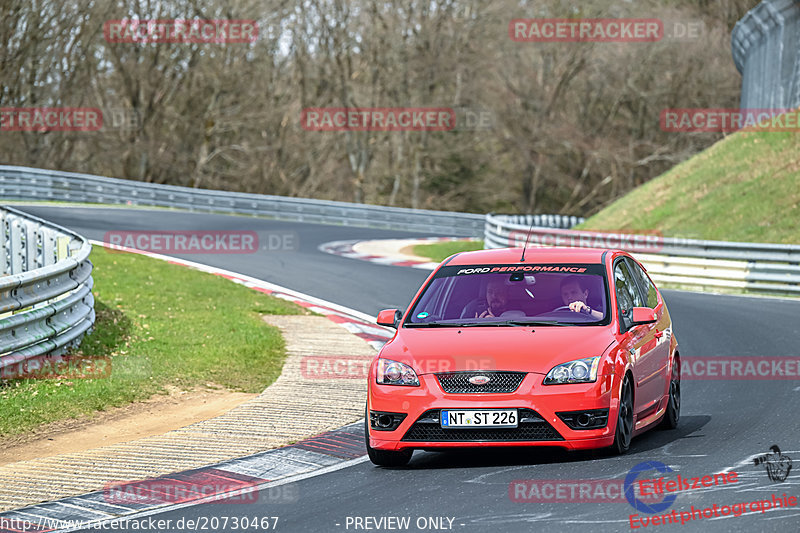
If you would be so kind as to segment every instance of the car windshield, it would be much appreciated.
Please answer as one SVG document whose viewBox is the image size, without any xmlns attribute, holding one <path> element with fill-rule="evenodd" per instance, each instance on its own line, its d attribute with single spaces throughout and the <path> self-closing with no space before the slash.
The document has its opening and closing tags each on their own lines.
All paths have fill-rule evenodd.
<svg viewBox="0 0 800 533">
<path fill-rule="evenodd" d="M 404 325 L 408 327 L 503 326 L 544 325 L 594 325 L 607 323 L 607 285 L 603 266 L 599 264 L 566 264 L 518 265 L 478 265 L 442 267 L 417 299 Z"/>
</svg>

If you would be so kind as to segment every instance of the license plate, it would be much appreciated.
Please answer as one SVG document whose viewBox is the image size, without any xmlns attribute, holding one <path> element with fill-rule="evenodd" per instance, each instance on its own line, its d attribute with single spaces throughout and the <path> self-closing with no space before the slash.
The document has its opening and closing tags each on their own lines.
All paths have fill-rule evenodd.
<svg viewBox="0 0 800 533">
<path fill-rule="evenodd" d="M 499 428 L 516 428 L 518 424 L 518 416 L 516 408 L 507 410 L 441 410 L 441 416 L 440 420 L 442 428 L 467 428 L 471 427 L 482 428 L 486 427 Z"/>
</svg>

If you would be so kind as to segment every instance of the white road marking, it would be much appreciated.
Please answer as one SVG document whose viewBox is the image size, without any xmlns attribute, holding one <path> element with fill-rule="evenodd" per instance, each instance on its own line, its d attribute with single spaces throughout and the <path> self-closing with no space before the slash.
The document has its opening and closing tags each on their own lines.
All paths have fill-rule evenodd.
<svg viewBox="0 0 800 533">
<path fill-rule="evenodd" d="M 117 246 L 114 246 L 118 250 L 127 251 L 167 261 L 175 262 L 205 272 L 234 277 L 258 287 L 286 294 L 313 304 L 324 306 L 374 324 L 376 318 L 362 312 L 316 297 L 243 274 L 171 256 Z M 108 248 L 107 243 L 90 239 L 90 244 Z"/>
<path fill-rule="evenodd" d="M 134 520 L 157 514 L 168 512 L 199 505 L 224 498 L 228 493 L 220 493 L 205 499 L 179 504 L 166 505 L 139 512 L 107 519 L 102 519 L 86 522 L 77 527 L 55 530 L 54 533 L 66 533 L 82 529 L 112 529 L 100 524 L 110 524 L 127 520 Z M 254 492 L 304 480 L 340 470 L 363 463 L 369 460 L 367 455 L 317 470 L 296 475 L 273 481 L 267 482 L 244 489 L 240 488 L 229 492 L 238 496 Z"/>
</svg>

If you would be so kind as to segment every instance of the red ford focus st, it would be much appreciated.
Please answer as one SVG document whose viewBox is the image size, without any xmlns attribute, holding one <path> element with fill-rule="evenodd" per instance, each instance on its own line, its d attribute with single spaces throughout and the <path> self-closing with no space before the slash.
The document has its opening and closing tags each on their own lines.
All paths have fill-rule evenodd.
<svg viewBox="0 0 800 533">
<path fill-rule="evenodd" d="M 610 447 L 619 454 L 628 450 L 632 437 L 658 425 L 676 428 L 680 410 L 680 373 L 678 349 L 665 301 L 640 264 L 623 251 L 573 248 L 538 249 L 501 249 L 459 253 L 447 259 L 429 276 L 404 316 L 397 310 L 381 311 L 377 323 L 397 328 L 397 334 L 384 346 L 370 368 L 366 412 L 366 439 L 370 460 L 380 466 L 397 466 L 407 463 L 415 449 L 479 446 L 539 445 L 578 449 Z"/>
</svg>

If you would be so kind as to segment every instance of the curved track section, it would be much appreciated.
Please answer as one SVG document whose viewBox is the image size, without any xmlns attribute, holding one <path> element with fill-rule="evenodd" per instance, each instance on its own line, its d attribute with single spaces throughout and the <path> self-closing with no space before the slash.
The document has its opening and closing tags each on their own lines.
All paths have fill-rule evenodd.
<svg viewBox="0 0 800 533">
<path fill-rule="evenodd" d="M 426 234 L 325 225 L 278 221 L 240 216 L 215 215 L 162 210 L 80 207 L 26 206 L 19 209 L 63 225 L 90 239 L 103 241 L 108 231 L 253 231 L 261 235 L 293 235 L 296 250 L 280 251 L 260 250 L 254 253 L 238 254 L 168 254 L 251 276 L 359 310 L 374 316 L 383 308 L 407 305 L 416 290 L 429 273 L 412 269 L 398 269 L 387 266 L 368 264 L 320 252 L 318 246 L 336 240 L 355 239 L 360 240 L 394 238 L 401 236 L 422 237 L 431 236 Z"/>
<path fill-rule="evenodd" d="M 632 513 L 641 519 L 675 513 L 680 526 L 681 512 L 770 498 L 772 494 L 800 498 L 800 379 L 779 380 L 695 380 L 683 382 L 682 417 L 678 431 L 653 431 L 634 439 L 629 454 L 615 458 L 601 453 L 567 453 L 556 450 L 526 449 L 472 451 L 441 453 L 416 452 L 407 469 L 381 469 L 359 460 L 338 471 L 292 482 L 293 501 L 271 500 L 265 490 L 263 502 L 251 505 L 198 505 L 158 512 L 148 518 L 173 520 L 165 531 L 186 531 L 175 526 L 179 520 L 243 516 L 279 516 L 277 531 L 428 531 L 438 529 L 462 531 L 621 531 L 644 528 L 642 522 L 630 522 Z M 335 240 L 415 237 L 419 234 L 280 222 L 249 218 L 161 211 L 25 206 L 24 210 L 101 241 L 106 230 L 242 230 L 295 231 L 300 239 L 296 252 L 261 252 L 244 255 L 185 255 L 189 259 L 249 275 L 375 315 L 380 308 L 405 307 L 428 273 L 414 268 L 391 267 L 320 253 L 318 245 Z M 780 356 L 799 361 L 800 305 L 798 301 L 665 291 L 684 360 L 710 356 Z M 727 486 L 690 490 L 678 494 L 675 502 L 656 515 L 636 510 L 626 501 L 589 501 L 566 490 L 552 497 L 540 491 L 540 502 L 531 501 L 530 479 L 540 484 L 554 479 L 563 484 L 602 480 L 624 480 L 630 470 L 645 461 L 661 461 L 673 470 L 666 479 L 697 477 L 735 470 L 739 480 Z M 800 506 L 732 516 L 688 519 L 684 527 L 706 531 L 794 531 L 800 521 Z M 775 443 L 796 463 L 784 482 L 770 481 L 763 465 L 754 462 Z M 679 527 L 649 522 L 647 530 Z M 219 521 L 216 530 L 235 531 L 230 522 L 224 529 Z M 525 491 L 516 488 L 520 481 L 527 482 Z M 120 529 L 135 531 L 130 523 Z"/>
</svg>

